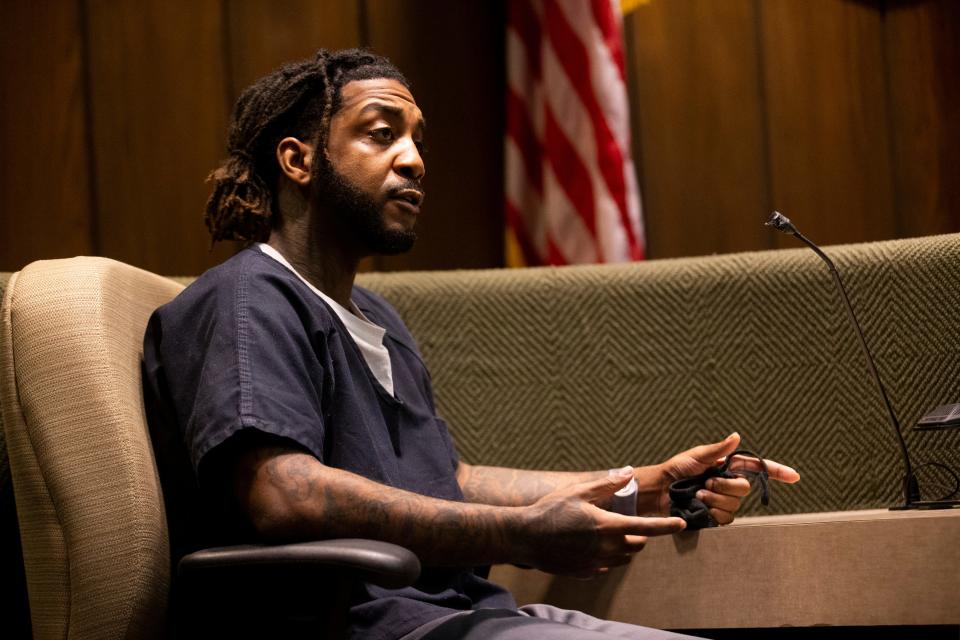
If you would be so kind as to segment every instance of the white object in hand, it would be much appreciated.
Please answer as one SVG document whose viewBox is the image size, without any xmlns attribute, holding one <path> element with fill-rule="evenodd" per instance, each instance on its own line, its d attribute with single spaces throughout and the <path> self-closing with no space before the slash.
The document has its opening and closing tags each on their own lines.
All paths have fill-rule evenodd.
<svg viewBox="0 0 960 640">
<path fill-rule="evenodd" d="M 638 486 L 635 477 L 632 477 L 627 485 L 615 492 L 611 499 L 609 510 L 623 515 L 636 516 L 636 505 Z M 619 475 L 626 469 L 631 469 L 631 467 L 612 469 L 609 472 L 610 475 Z"/>
</svg>

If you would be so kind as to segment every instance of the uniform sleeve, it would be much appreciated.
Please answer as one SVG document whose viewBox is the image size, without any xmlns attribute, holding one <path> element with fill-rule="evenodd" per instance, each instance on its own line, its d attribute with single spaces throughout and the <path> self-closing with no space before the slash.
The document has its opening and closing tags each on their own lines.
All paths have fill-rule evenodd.
<svg viewBox="0 0 960 640">
<path fill-rule="evenodd" d="M 173 413 L 195 472 L 206 455 L 241 430 L 252 429 L 294 440 L 323 461 L 325 390 L 332 383 L 326 340 L 333 326 L 318 321 L 286 281 L 277 275 L 241 271 L 235 278 L 187 290 L 171 304 L 161 309 L 151 322 L 147 340 L 155 345 L 145 349 L 145 370 L 157 369 L 153 375 L 164 379 Z M 148 351 L 156 352 L 154 365 L 148 361 Z"/>
<path fill-rule="evenodd" d="M 456 471 L 459 466 L 460 458 L 454 442 L 450 433 L 447 422 L 438 416 L 436 419 L 438 429 L 443 440 L 453 470 Z"/>
</svg>

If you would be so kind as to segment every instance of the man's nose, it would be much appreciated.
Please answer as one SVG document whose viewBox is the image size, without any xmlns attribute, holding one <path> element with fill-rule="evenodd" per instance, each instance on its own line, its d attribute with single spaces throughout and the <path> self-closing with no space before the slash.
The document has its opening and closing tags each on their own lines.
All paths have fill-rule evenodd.
<svg viewBox="0 0 960 640">
<path fill-rule="evenodd" d="M 396 172 L 408 179 L 417 180 L 421 180 L 425 174 L 425 167 L 424 162 L 415 142 L 411 139 L 407 138 L 403 147 L 396 157 L 394 168 Z"/>
</svg>

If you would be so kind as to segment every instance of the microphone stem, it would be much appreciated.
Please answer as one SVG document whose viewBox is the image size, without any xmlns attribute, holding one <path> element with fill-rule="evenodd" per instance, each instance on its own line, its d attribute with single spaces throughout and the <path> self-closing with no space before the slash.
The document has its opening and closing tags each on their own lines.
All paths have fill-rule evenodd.
<svg viewBox="0 0 960 640">
<path fill-rule="evenodd" d="M 919 499 L 908 451 L 900 426 L 878 372 L 862 331 L 839 274 L 833 262 L 819 247 L 809 240 L 798 231 L 793 231 L 792 234 L 812 249 L 827 265 L 837 284 L 840 291 L 850 318 L 856 330 L 866 360 L 888 413 L 903 456 L 905 468 L 904 491 L 905 506 L 909 507 L 914 502 Z"/>
</svg>

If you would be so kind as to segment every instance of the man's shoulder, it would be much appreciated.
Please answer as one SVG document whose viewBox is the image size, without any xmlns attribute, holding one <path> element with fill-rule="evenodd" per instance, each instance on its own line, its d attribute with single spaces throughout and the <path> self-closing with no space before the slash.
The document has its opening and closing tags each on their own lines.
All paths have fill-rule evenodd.
<svg viewBox="0 0 960 640">
<path fill-rule="evenodd" d="M 254 246 L 242 250 L 224 262 L 206 271 L 172 300 L 155 311 L 147 327 L 146 340 L 182 341 L 198 339 L 209 342 L 215 336 L 225 339 L 255 338 L 262 342 L 270 337 L 331 335 L 337 332 L 337 325 L 329 308 L 303 284 L 295 274 Z"/>
<path fill-rule="evenodd" d="M 242 280 L 280 271 L 272 268 L 272 261 L 255 247 L 246 247 L 223 262 L 207 270 L 186 287 L 183 293 L 191 292 L 195 295 L 201 292 L 213 292 L 224 289 L 233 290 Z"/>
<path fill-rule="evenodd" d="M 285 303 L 295 297 L 290 295 L 290 290 L 297 290 L 298 280 L 284 267 L 255 247 L 247 247 L 225 261 L 209 269 L 192 282 L 174 299 L 159 309 L 160 314 L 165 316 L 194 314 L 205 309 L 221 308 L 234 310 L 249 305 L 272 306 Z"/>
</svg>

